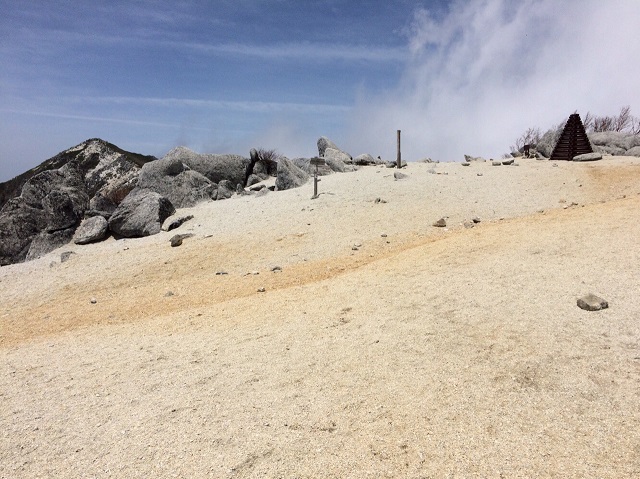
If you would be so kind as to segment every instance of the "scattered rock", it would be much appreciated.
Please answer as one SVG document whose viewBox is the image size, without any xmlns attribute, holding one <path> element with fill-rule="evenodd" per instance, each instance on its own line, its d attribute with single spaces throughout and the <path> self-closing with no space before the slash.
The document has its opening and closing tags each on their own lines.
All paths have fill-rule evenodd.
<svg viewBox="0 0 640 479">
<path fill-rule="evenodd" d="M 492 161 L 492 166 L 501 166 L 502 164 L 502 162 L 500 161 Z"/>
<path fill-rule="evenodd" d="M 164 295 L 164 297 L 169 297 L 174 296 L 174 293 L 171 291 L 167 291 Z"/>
<path fill-rule="evenodd" d="M 228 275 L 228 272 L 224 271 L 219 271 L 214 274 L 218 275 Z"/>
<path fill-rule="evenodd" d="M 470 163 L 468 162 L 462 162 L 461 165 L 467 167 L 465 166 L 470 166 Z"/>
<path fill-rule="evenodd" d="M 258 287 L 257 292 L 262 292 L 260 293 L 266 292 L 266 289 L 263 287 L 260 288 L 259 289 Z"/>
<path fill-rule="evenodd" d="M 473 223 L 476 223 L 477 224 L 481 222 L 481 220 L 478 216 L 472 218 Z"/>
<path fill-rule="evenodd" d="M 282 267 L 279 266 L 275 266 L 271 268 L 271 271 L 274 272 L 282 272 Z"/>
<path fill-rule="evenodd" d="M 502 164 L 507 166 L 512 165 L 513 165 L 515 161 L 512 157 L 511 159 L 507 159 L 502 161 Z"/>
<path fill-rule="evenodd" d="M 602 298 L 599 297 L 591 293 L 590 293 L 577 300 L 577 306 L 584 310 L 591 311 L 596 311 L 608 308 L 608 302 Z"/>
<path fill-rule="evenodd" d="M 437 227 L 446 227 L 446 222 L 445 218 L 440 218 L 440 219 L 433 223 L 432 226 Z"/>
<path fill-rule="evenodd" d="M 90 301 L 91 304 L 97 304 L 97 299 L 95 298 L 91 298 Z"/>
<path fill-rule="evenodd" d="M 394 172 L 394 178 L 395 180 L 399 180 L 408 178 L 408 175 L 405 174 L 400 172 L 401 171 L 398 171 Z"/>
<path fill-rule="evenodd" d="M 178 234 L 173 236 L 170 240 L 171 246 L 174 247 L 181 246 L 184 239 L 186 239 L 194 236 L 194 235 L 190 233 L 185 233 L 187 234 Z"/>
<path fill-rule="evenodd" d="M 379 197 L 374 200 L 374 203 L 378 204 L 379 203 L 387 203 L 387 201 Z"/>
<path fill-rule="evenodd" d="M 483 176 L 483 173 L 477 173 L 477 176 L 481 176 L 479 177 Z"/>
</svg>

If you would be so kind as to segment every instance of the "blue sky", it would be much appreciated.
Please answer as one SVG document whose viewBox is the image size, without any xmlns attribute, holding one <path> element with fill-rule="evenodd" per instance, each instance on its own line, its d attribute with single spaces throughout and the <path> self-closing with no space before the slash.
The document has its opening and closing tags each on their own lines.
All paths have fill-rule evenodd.
<svg viewBox="0 0 640 479">
<path fill-rule="evenodd" d="M 395 159 L 395 130 L 403 130 L 403 158 L 411 160 L 427 156 L 444 161 L 461 160 L 464 153 L 499 157 L 528 126 L 547 127 L 564 120 L 572 111 L 612 114 L 627 104 L 640 116 L 638 77 L 640 2 L 636 0 L 593 0 L 343 1 L 226 0 L 208 1 L 113 1 L 104 3 L 69 0 L 52 1 L 0 1 L 0 181 L 4 181 L 87 138 L 100 137 L 126 149 L 160 157 L 175 146 L 185 145 L 199 152 L 248 154 L 250 147 L 273 148 L 290 157 L 315 155 L 317 137 L 327 135 L 353 156 L 364 152 Z"/>
</svg>

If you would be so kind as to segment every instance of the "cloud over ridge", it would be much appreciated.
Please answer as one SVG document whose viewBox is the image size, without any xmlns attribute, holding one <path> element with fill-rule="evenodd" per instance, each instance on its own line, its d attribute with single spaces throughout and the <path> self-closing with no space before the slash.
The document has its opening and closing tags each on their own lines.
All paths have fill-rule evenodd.
<svg viewBox="0 0 640 479">
<path fill-rule="evenodd" d="M 427 156 L 444 161 L 461 160 L 464 153 L 494 157 L 506 152 L 513 140 L 529 126 L 549 127 L 565 119 L 572 111 L 610 114 L 625 104 L 640 109 L 640 94 L 635 86 L 640 55 L 640 45 L 634 32 L 640 21 L 640 3 L 632 0 L 615 0 L 607 3 L 594 0 L 567 0 L 560 3 L 553 0 L 478 0 L 453 2 L 448 11 L 438 16 L 425 8 L 416 10 L 408 32 L 411 57 L 397 88 L 382 95 L 362 92 L 353 113 L 348 141 L 355 149 L 390 156 L 395 154 L 395 129 L 403 130 L 403 158 L 416 159 Z"/>
</svg>

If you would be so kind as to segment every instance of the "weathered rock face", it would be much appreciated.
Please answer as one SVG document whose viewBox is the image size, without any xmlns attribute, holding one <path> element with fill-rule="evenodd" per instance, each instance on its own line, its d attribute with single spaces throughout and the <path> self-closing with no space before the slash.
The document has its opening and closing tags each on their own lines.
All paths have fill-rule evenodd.
<svg viewBox="0 0 640 479">
<path fill-rule="evenodd" d="M 163 159 L 176 159 L 181 161 L 185 165 L 191 169 L 203 175 L 212 182 L 217 184 L 222 180 L 228 180 L 233 184 L 245 184 L 247 170 L 250 164 L 250 159 L 237 155 L 231 155 L 199 154 L 185 147 L 179 147 L 170 151 Z"/>
<path fill-rule="evenodd" d="M 159 233 L 164 220 L 175 213 L 175 208 L 168 199 L 153 191 L 144 189 L 135 189 L 126 197 L 118 207 L 109 220 L 109 229 L 118 235 L 125 237 L 140 237 L 147 236 Z"/>
<path fill-rule="evenodd" d="M 107 236 L 108 230 L 108 222 L 103 216 L 95 216 L 86 219 L 82 222 L 75 232 L 73 239 L 75 244 L 83 245 L 102 240 Z"/>
<path fill-rule="evenodd" d="M 298 167 L 290 160 L 284 157 L 278 162 L 277 176 L 275 186 L 278 191 L 285 190 L 301 186 L 307 182 L 310 176 L 304 171 Z"/>
<path fill-rule="evenodd" d="M 0 265 L 7 265 L 23 261 L 26 257 L 31 241 L 40 231 L 44 230 L 46 223 L 45 215 L 43 210 L 39 208 L 35 208 L 27 204 L 23 198 L 17 197 L 10 200 L 6 203 L 0 212 Z"/>
<path fill-rule="evenodd" d="M 0 205 L 5 205 L 0 212 L 0 264 L 9 264 L 40 256 L 71 240 L 75 229 L 87 212 L 91 216 L 98 214 L 109 215 L 135 186 L 140 167 L 156 158 L 125 151 L 114 145 L 99 139 L 90 139 L 53 157 L 10 181 L 0 184 Z"/>
<path fill-rule="evenodd" d="M 82 143 L 66 150 L 45 161 L 36 167 L 18 176 L 7 182 L 0 183 L 0 208 L 11 198 L 19 196 L 25 183 L 35 176 L 43 172 L 56 170 L 71 162 L 75 162 L 87 188 L 87 192 L 91 198 L 99 192 L 108 197 L 114 196 L 117 205 L 135 185 L 138 170 L 144 164 L 157 158 L 126 151 L 112 144 L 100 139 L 90 139 Z M 116 193 L 128 182 L 129 186 L 125 193 Z"/>
<path fill-rule="evenodd" d="M 0 264 L 11 264 L 42 255 L 60 246 L 60 241 L 70 237 L 67 230 L 71 229 L 71 236 L 88 206 L 89 200 L 77 162 L 72 162 L 56 170 L 44 171 L 29 179 L 23 186 L 21 196 L 12 199 L 0 210 Z M 37 244 L 31 248 L 31 242 L 37 238 Z M 65 233 L 54 234 L 61 231 Z"/>
<path fill-rule="evenodd" d="M 166 158 L 144 165 L 140 171 L 137 184 L 138 188 L 152 190 L 167 198 L 177 208 L 190 207 L 202 201 L 215 199 L 217 187 L 203 175 L 186 167 L 179 158 Z"/>
</svg>

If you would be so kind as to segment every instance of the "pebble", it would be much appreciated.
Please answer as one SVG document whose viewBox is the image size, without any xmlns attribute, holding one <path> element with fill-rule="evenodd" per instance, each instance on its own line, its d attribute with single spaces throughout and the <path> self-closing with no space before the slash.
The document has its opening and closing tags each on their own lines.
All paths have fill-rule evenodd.
<svg viewBox="0 0 640 479">
<path fill-rule="evenodd" d="M 97 299 L 95 298 L 91 298 L 90 302 L 91 304 L 95 304 L 97 303 Z"/>
<path fill-rule="evenodd" d="M 257 292 L 266 292 L 266 289 L 263 287 L 259 288 L 258 287 Z"/>
</svg>

